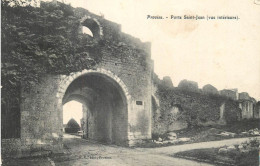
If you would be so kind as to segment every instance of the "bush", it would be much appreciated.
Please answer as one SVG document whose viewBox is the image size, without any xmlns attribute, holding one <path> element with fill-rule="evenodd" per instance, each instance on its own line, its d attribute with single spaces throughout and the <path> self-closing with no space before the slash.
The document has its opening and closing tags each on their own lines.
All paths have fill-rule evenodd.
<svg viewBox="0 0 260 166">
<path fill-rule="evenodd" d="M 250 153 L 242 153 L 236 157 L 235 161 L 235 165 L 238 166 L 258 166 L 259 150 L 255 150 L 257 149 L 250 151 L 248 152 Z"/>
<path fill-rule="evenodd" d="M 235 162 L 237 166 L 258 166 L 259 154 L 259 149 L 260 141 L 256 138 L 252 138 L 254 139 L 250 139 L 249 142 L 245 142 L 244 144 L 244 148 L 249 150 L 249 152 L 247 153 L 239 153 L 235 158 Z"/>
</svg>

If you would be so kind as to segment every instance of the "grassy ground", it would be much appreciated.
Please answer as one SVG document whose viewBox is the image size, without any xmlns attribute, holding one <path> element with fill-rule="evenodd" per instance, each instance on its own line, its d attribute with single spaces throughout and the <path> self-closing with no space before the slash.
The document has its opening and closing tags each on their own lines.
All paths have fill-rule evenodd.
<svg viewBox="0 0 260 166">
<path fill-rule="evenodd" d="M 177 153 L 172 156 L 177 157 L 183 158 L 190 159 L 202 162 L 205 162 L 218 165 L 225 166 L 258 166 L 258 158 L 259 158 L 257 149 L 249 152 L 250 153 L 245 154 L 235 153 L 223 155 L 224 154 L 218 154 L 218 148 L 215 148 L 211 149 L 198 149 L 187 151 Z"/>
<path fill-rule="evenodd" d="M 229 124 L 227 125 L 222 127 L 222 129 L 226 130 L 227 131 L 231 131 L 237 133 L 250 130 L 251 129 L 257 128 L 260 129 L 260 120 L 258 119 L 253 119 L 249 120 L 244 120 L 231 123 L 233 124 Z"/>
<path fill-rule="evenodd" d="M 260 129 L 260 121 L 255 119 L 250 119 L 252 120 L 244 120 L 225 125 L 225 126 L 204 127 L 189 128 L 176 131 L 173 131 L 177 134 L 178 138 L 181 138 L 186 137 L 191 138 L 191 141 L 187 142 L 172 143 L 162 144 L 157 144 L 151 140 L 144 142 L 146 143 L 138 144 L 137 147 L 149 148 L 162 147 L 168 146 L 184 144 L 191 143 L 214 141 L 226 139 L 237 138 L 246 137 L 250 137 L 250 135 L 246 136 L 247 135 L 238 135 L 242 132 L 257 128 Z M 222 133 L 220 132 L 226 131 L 236 133 L 235 137 L 228 137 L 218 136 L 217 134 Z M 158 137 L 164 138 L 165 136 L 166 135 L 161 135 Z"/>
<path fill-rule="evenodd" d="M 256 128 L 260 128 L 260 120 L 258 119 L 254 119 L 250 120 L 245 120 L 234 122 L 233 123 L 222 126 L 215 126 L 213 127 L 222 131 L 227 131 L 231 132 L 238 133 L 252 129 Z M 194 135 L 199 131 L 208 130 L 206 129 L 214 128 L 212 127 L 198 127 L 197 130 L 185 129 L 177 131 L 177 133 L 182 134 L 188 137 Z"/>
<path fill-rule="evenodd" d="M 226 126 L 203 127 L 199 127 L 190 129 L 185 129 L 177 131 L 176 132 L 179 138 L 180 137 L 186 137 L 193 138 L 193 142 L 197 142 L 212 141 L 226 139 L 231 138 L 233 137 L 225 137 L 215 135 L 218 134 L 224 131 L 232 132 L 238 134 L 234 137 L 237 138 L 244 137 L 246 136 L 238 135 L 242 132 L 257 128 L 260 129 L 260 121 L 256 119 L 251 119 L 253 120 L 244 120 L 225 125 Z"/>
</svg>

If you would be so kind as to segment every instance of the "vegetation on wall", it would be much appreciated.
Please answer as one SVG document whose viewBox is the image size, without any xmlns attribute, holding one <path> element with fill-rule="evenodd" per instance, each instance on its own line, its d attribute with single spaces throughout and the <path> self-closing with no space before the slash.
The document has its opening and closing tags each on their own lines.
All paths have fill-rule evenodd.
<svg viewBox="0 0 260 166">
<path fill-rule="evenodd" d="M 1 21 L 2 25 L 1 32 L 2 47 L 1 58 L 1 83 L 2 87 L 1 92 L 1 129 L 3 138 L 20 138 L 20 95 L 21 89 L 28 91 L 32 85 L 38 84 L 45 74 L 62 74 L 67 75 L 73 72 L 85 69 L 93 68 L 102 58 L 99 53 L 98 42 L 85 34 L 80 33 L 80 18 L 75 14 L 74 9 L 69 5 L 53 1 L 49 3 L 41 2 L 40 7 L 34 7 L 30 5 L 40 1 L 18 0 L 1 0 Z"/>
<path fill-rule="evenodd" d="M 220 117 L 220 106 L 225 103 L 224 118 L 227 123 L 238 120 L 239 116 L 239 110 L 238 105 L 235 101 L 219 95 L 212 95 L 214 94 L 209 95 L 197 92 L 187 91 L 181 89 L 175 88 L 168 88 L 162 85 L 157 81 L 157 85 L 158 91 L 157 89 L 156 96 L 160 99 L 159 115 L 154 116 L 153 122 L 154 120 L 153 132 L 162 134 L 162 133 L 167 131 L 170 125 L 176 121 L 185 121 L 190 129 L 191 128 L 196 127 L 204 123 L 211 122 L 217 122 Z M 170 118 L 172 117 L 171 109 L 178 104 L 178 106 L 180 111 L 174 118 Z"/>
<path fill-rule="evenodd" d="M 74 8 L 69 5 L 55 1 L 50 2 L 46 2 L 34 0 L 3 0 L 1 3 L 2 15 L 1 19 L 2 23 L 1 36 L 2 41 L 1 64 L 1 83 L 2 87 L 1 91 L 2 95 L 1 101 L 2 113 L 2 129 L 3 133 L 18 129 L 20 124 L 20 96 L 21 88 L 26 91 L 30 90 L 32 86 L 39 84 L 44 75 L 48 74 L 57 75 L 69 75 L 70 73 L 93 68 L 101 61 L 103 55 L 116 57 L 117 59 L 121 58 L 122 64 L 131 62 L 137 64 L 141 64 L 145 71 L 146 69 L 147 52 L 143 50 L 142 46 L 140 41 L 123 33 L 119 33 L 120 28 L 116 24 L 106 20 L 99 16 L 90 13 L 86 10 L 82 8 Z M 95 17 L 101 23 L 101 27 L 99 22 L 95 28 L 90 25 L 86 25 L 92 32 L 92 34 L 99 34 L 100 30 L 104 30 L 102 36 L 94 37 L 81 33 L 81 26 L 84 24 L 82 18 L 87 18 L 91 17 L 90 23 L 96 22 Z M 11 119 L 16 122 L 12 127 L 8 126 Z M 20 137 L 11 135 L 7 138 L 16 137 Z M 8 133 L 2 135 L 8 135 Z"/>
<path fill-rule="evenodd" d="M 2 37 L 2 57 L 1 61 L 2 69 L 2 103 L 5 103 L 9 98 L 18 97 L 17 88 L 22 83 L 27 87 L 38 82 L 43 74 L 68 74 L 75 71 L 91 68 L 100 61 L 101 56 L 97 56 L 97 45 L 96 41 L 90 39 L 89 35 L 79 35 L 80 18 L 75 15 L 72 7 L 62 3 L 43 3 L 42 1 L 41 7 L 33 7 L 28 4 L 26 0 L 4 0 L 1 1 L 2 15 L 1 19 L 2 23 L 1 35 Z"/>
</svg>

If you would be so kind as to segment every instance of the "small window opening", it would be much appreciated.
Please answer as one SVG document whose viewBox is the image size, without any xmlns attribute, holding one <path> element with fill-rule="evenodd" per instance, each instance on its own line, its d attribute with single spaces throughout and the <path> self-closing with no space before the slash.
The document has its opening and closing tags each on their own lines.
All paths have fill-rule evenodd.
<svg viewBox="0 0 260 166">
<path fill-rule="evenodd" d="M 101 35 L 100 37 L 101 32 L 100 31 L 100 27 L 96 20 L 91 19 L 87 19 L 85 20 L 81 23 L 83 30 L 83 34 L 86 34 L 95 39 L 100 39 Z"/>
<path fill-rule="evenodd" d="M 141 101 L 136 101 L 136 105 L 143 105 L 143 102 Z"/>
<path fill-rule="evenodd" d="M 83 26 L 82 30 L 83 34 L 89 35 L 89 36 L 93 37 L 93 33 L 92 32 L 88 27 L 84 26 Z"/>
</svg>

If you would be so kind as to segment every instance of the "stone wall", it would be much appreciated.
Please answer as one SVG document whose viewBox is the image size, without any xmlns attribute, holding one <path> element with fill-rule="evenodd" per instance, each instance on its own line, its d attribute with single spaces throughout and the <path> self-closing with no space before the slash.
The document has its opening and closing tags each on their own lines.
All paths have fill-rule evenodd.
<svg viewBox="0 0 260 166">
<path fill-rule="evenodd" d="M 254 111 L 254 118 L 259 119 L 260 119 L 260 101 L 259 101 L 255 104 Z"/>
<path fill-rule="evenodd" d="M 83 115 L 87 115 L 88 120 L 89 133 L 88 137 L 94 139 L 101 140 L 103 139 L 108 140 L 115 136 L 112 140 L 130 146 L 145 139 L 151 139 L 151 104 L 152 76 L 153 64 L 150 53 L 150 43 L 142 43 L 140 40 L 121 32 L 121 26 L 91 13 L 86 10 L 78 7 L 74 12 L 83 18 L 81 19 L 82 26 L 87 26 L 95 34 L 93 40 L 96 40 L 99 48 L 95 53 L 102 58 L 101 62 L 92 69 L 74 72 L 69 75 L 48 75 L 42 76 L 41 82 L 31 87 L 29 91 L 23 90 L 21 96 L 21 137 L 17 139 L 2 139 L 2 154 L 21 156 L 29 156 L 41 154 L 62 148 L 62 132 L 63 128 L 62 119 L 62 105 L 70 100 L 83 100 L 83 104 L 88 111 Z M 105 106 L 110 107 L 108 93 L 94 102 L 100 102 L 107 100 L 102 107 L 97 104 L 95 109 L 90 108 L 90 100 L 82 98 L 84 91 L 72 93 L 63 101 L 67 89 L 75 79 L 93 74 L 94 75 L 101 75 L 111 80 L 111 86 L 116 87 L 120 96 L 124 96 L 125 102 L 113 103 L 119 105 L 125 105 L 125 112 L 122 111 L 123 106 L 118 106 L 114 113 L 111 112 L 107 114 L 109 118 L 104 124 L 98 123 L 106 118 L 101 115 L 106 111 Z M 99 130 L 106 125 L 108 130 L 101 130 L 108 133 L 102 135 L 98 132 L 90 131 L 95 129 Z M 123 122 L 126 130 L 124 132 L 120 126 Z M 126 132 L 124 137 L 120 137 L 121 133 Z M 117 123 L 112 123 L 114 118 Z M 91 113 L 90 110 L 97 111 Z M 115 129 L 109 132 L 113 128 Z"/>
<path fill-rule="evenodd" d="M 157 133 L 162 134 L 165 132 L 175 130 L 179 130 L 183 128 L 196 125 L 200 126 L 204 126 L 211 125 L 209 126 L 219 125 L 223 125 L 240 119 L 240 115 L 241 113 L 239 107 L 238 102 L 222 96 L 218 95 L 206 94 L 187 90 L 179 89 L 180 88 L 167 89 L 162 86 L 158 85 L 158 89 L 155 95 L 156 95 L 159 100 L 159 112 L 156 112 L 156 115 L 153 115 L 153 133 Z"/>
<path fill-rule="evenodd" d="M 165 78 L 164 76 L 161 83 L 163 87 L 164 86 L 168 88 L 173 88 L 174 87 L 171 79 L 169 76 L 165 76 Z"/>
<path fill-rule="evenodd" d="M 239 107 L 242 111 L 241 112 L 241 118 L 244 119 L 250 119 L 254 117 L 254 102 L 250 100 L 239 100 Z"/>
<path fill-rule="evenodd" d="M 43 154 L 62 147 L 62 141 L 61 143 L 62 135 L 62 109 L 57 109 L 58 103 L 57 99 L 55 95 L 57 91 L 58 87 L 58 77 L 53 76 L 49 76 L 42 79 L 40 84 L 36 84 L 30 88 L 30 91 L 22 90 L 21 99 L 21 137 L 18 139 L 1 139 L 2 143 L 2 147 L 1 151 L 3 155 L 22 156 L 32 156 L 42 154 L 39 151 Z"/>
<path fill-rule="evenodd" d="M 233 89 L 225 89 L 220 91 L 220 95 L 230 98 L 234 100 L 238 100 L 238 94 L 237 89 L 231 90 Z"/>
<path fill-rule="evenodd" d="M 250 97 L 248 93 L 246 92 L 242 92 L 240 93 L 239 94 L 239 100 L 250 100 Z"/>
<path fill-rule="evenodd" d="M 259 101 L 257 104 L 254 98 L 250 97 L 248 93 L 244 92 L 238 94 L 238 89 L 226 89 L 219 91 L 213 86 L 209 84 L 206 85 L 201 89 L 198 88 L 198 84 L 195 82 L 186 80 L 182 80 L 176 88 L 170 88 L 164 85 L 164 81 L 159 79 L 157 75 L 153 74 L 154 85 L 153 86 L 153 95 L 158 99 L 159 103 L 157 108 L 153 112 L 153 133 L 158 134 L 162 134 L 168 131 L 179 130 L 191 126 L 206 126 L 223 125 L 244 119 L 260 118 L 259 115 L 260 110 Z"/>
<path fill-rule="evenodd" d="M 185 79 L 185 80 L 180 81 L 179 86 L 178 84 L 178 88 L 184 90 L 185 91 L 198 92 L 199 91 L 198 87 L 198 83 L 193 81 L 190 81 Z"/>
<path fill-rule="evenodd" d="M 203 87 L 202 89 L 203 93 L 208 94 L 219 94 L 218 90 L 213 86 L 209 84 L 208 84 L 204 86 Z"/>
</svg>

